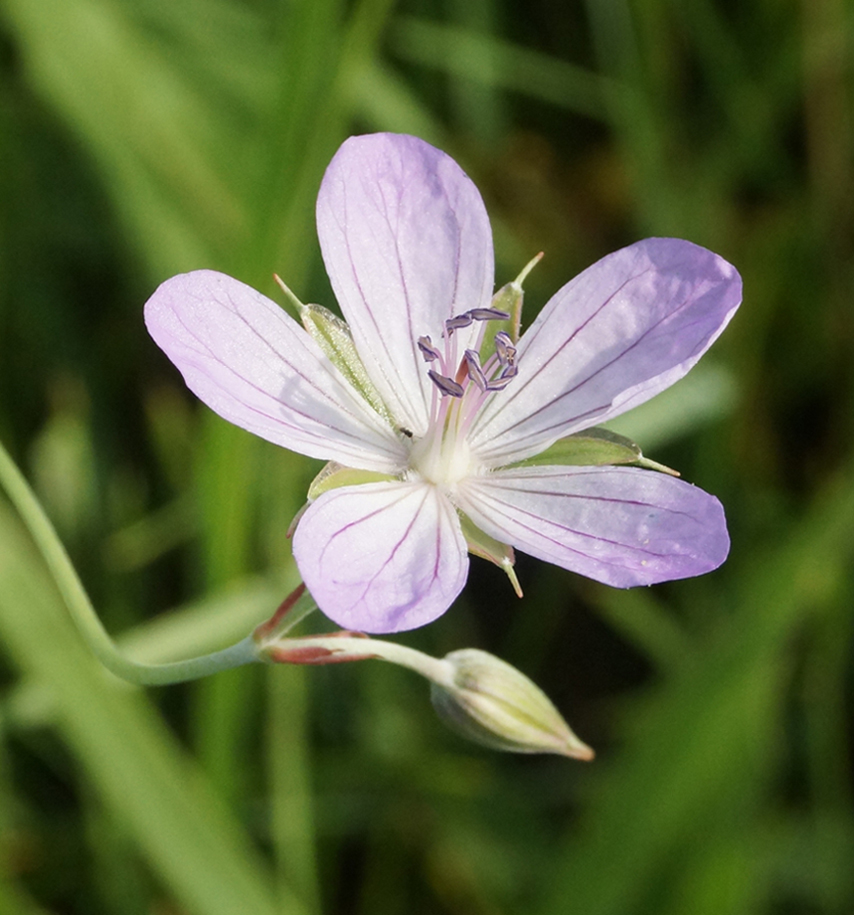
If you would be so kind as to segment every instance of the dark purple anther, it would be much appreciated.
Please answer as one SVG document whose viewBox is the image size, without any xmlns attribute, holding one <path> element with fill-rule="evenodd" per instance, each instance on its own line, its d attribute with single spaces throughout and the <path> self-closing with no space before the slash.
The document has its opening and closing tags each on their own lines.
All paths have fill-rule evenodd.
<svg viewBox="0 0 854 915">
<path fill-rule="evenodd" d="M 473 381 L 482 392 L 488 390 L 488 381 L 481 367 L 478 354 L 473 350 L 470 349 L 465 351 L 464 357 L 466 362 L 469 375 Z"/>
<path fill-rule="evenodd" d="M 486 389 L 488 391 L 502 391 L 517 374 L 518 370 L 517 366 L 511 364 L 504 369 L 499 376 L 488 382 Z"/>
<path fill-rule="evenodd" d="M 510 314 L 500 310 L 492 308 L 476 308 L 467 313 L 475 320 L 485 321 L 492 320 L 509 320 Z"/>
<path fill-rule="evenodd" d="M 495 335 L 494 341 L 495 349 L 499 361 L 502 366 L 514 365 L 516 350 L 509 335 L 505 332 L 501 331 Z"/>
<path fill-rule="evenodd" d="M 433 345 L 429 336 L 422 336 L 417 339 L 417 344 L 426 362 L 431 362 L 441 358 L 441 352 Z"/>
<path fill-rule="evenodd" d="M 427 372 L 431 379 L 436 385 L 442 394 L 455 397 L 462 397 L 464 392 L 463 386 L 450 378 L 439 374 L 432 369 Z"/>
<path fill-rule="evenodd" d="M 510 376 L 499 376 L 487 384 L 487 391 L 492 392 L 503 391 L 512 379 Z"/>
<path fill-rule="evenodd" d="M 471 324 L 473 319 L 470 313 L 467 312 L 447 320 L 446 320 L 445 325 L 446 331 L 449 333 L 456 329 L 466 327 Z"/>
</svg>

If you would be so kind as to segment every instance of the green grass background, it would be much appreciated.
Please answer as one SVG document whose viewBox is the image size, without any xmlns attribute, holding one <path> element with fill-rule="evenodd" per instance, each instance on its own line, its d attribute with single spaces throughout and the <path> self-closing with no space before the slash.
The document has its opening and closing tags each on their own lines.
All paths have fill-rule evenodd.
<svg viewBox="0 0 854 915">
<path fill-rule="evenodd" d="M 203 266 L 224 270 L 274 296 L 274 270 L 305 300 L 332 304 L 313 228 L 313 203 L 324 167 L 347 134 L 378 130 L 413 132 L 451 152 L 481 187 L 494 225 L 499 284 L 541 249 L 547 254 L 527 283 L 528 320 L 558 287 L 604 253 L 648 235 L 679 235 L 716 250 L 742 271 L 746 301 L 731 326 L 691 377 L 614 426 L 725 502 L 734 546 L 726 566 L 707 577 L 638 591 L 616 592 L 521 557 L 518 570 L 527 597 L 518 602 L 500 571 L 475 559 L 467 592 L 441 621 L 399 640 L 437 655 L 465 646 L 490 649 L 534 678 L 599 755 L 594 764 L 484 752 L 445 731 L 430 709 L 425 684 L 404 670 L 373 663 L 317 669 L 242 669 L 183 687 L 133 691 L 103 673 L 81 641 L 8 501 L 0 497 L 0 915 L 237 915 L 510 915 L 847 915 L 854 910 L 852 651 L 854 530 L 854 2 L 840 0 L 0 0 L 0 436 L 39 493 L 109 630 L 137 657 L 164 660 L 226 645 L 269 614 L 296 581 L 285 531 L 317 466 L 232 428 L 196 404 L 142 327 L 142 302 L 166 276 Z"/>
</svg>

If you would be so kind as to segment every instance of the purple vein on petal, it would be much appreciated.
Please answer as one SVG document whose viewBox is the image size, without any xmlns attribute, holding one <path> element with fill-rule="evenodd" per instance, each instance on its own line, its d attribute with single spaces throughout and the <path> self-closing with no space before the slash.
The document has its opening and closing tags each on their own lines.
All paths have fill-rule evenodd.
<svg viewBox="0 0 854 915">
<path fill-rule="evenodd" d="M 408 488 L 400 487 L 399 495 L 392 501 L 383 503 L 369 511 L 342 524 L 329 534 L 325 544 L 320 549 L 317 558 L 321 564 L 325 559 L 327 552 L 334 547 L 337 541 L 365 523 L 402 503 L 411 497 L 412 491 Z M 404 533 L 397 541 L 389 554 L 389 560 L 395 555 L 402 544 L 410 533 L 424 502 L 423 496 L 420 507 L 413 513 L 413 517 L 407 525 Z M 388 564 L 388 559 L 368 581 L 358 600 L 363 600 L 371 585 L 379 576 Z"/>
<path fill-rule="evenodd" d="M 392 632 L 423 625 L 444 612 L 463 586 L 468 565 L 464 542 L 455 513 L 445 498 L 427 483 L 391 481 L 329 491 L 312 504 L 301 520 L 294 536 L 294 554 L 308 588 L 318 601 L 321 610 L 345 628 L 357 628 L 372 632 Z"/>
<path fill-rule="evenodd" d="M 585 321 L 581 323 L 537 370 L 538 375 L 569 347 L 581 332 L 589 326 L 624 288 L 636 279 L 640 278 L 652 268 L 648 268 L 641 273 L 627 279 L 598 306 Z M 509 431 L 556 403 L 576 390 L 602 369 L 600 368 L 596 373 L 581 380 L 571 389 L 559 395 L 504 429 L 502 433 Z M 489 419 L 490 423 L 509 407 L 518 397 L 524 394 L 526 385 L 516 385 L 508 395 L 495 401 L 496 405 L 490 413 Z M 549 323 L 545 320 L 524 335 L 517 356 L 517 363 L 524 365 L 525 353 L 529 350 Z M 621 351 L 609 365 L 621 358 L 630 348 Z M 654 328 L 649 328 L 647 333 Z"/>
<path fill-rule="evenodd" d="M 490 515 L 494 508 L 502 507 L 500 511 L 501 517 L 516 523 L 525 530 L 559 547 L 589 559 L 589 554 L 579 548 L 573 547 L 543 532 L 544 522 L 564 530 L 580 539 L 607 544 L 635 552 L 658 557 L 666 554 L 643 548 L 634 544 L 576 529 L 565 524 L 544 519 L 536 513 L 521 508 L 495 497 L 490 507 Z M 668 511 L 657 506 L 646 503 L 562 493 L 538 492 L 537 495 L 550 495 L 562 498 L 589 501 L 608 502 L 619 505 L 624 504 L 632 504 L 651 508 L 657 511 Z M 620 566 L 618 562 L 597 557 L 595 561 Z M 520 520 L 519 516 L 532 519 L 535 525 L 528 524 Z"/>
<path fill-rule="evenodd" d="M 541 468 L 498 472 L 460 486 L 458 505 L 486 533 L 533 555 L 615 586 L 626 587 L 699 574 L 717 567 L 725 559 L 730 545 L 720 502 L 690 484 L 631 468 Z M 577 502 L 579 511 L 569 507 Z"/>
<path fill-rule="evenodd" d="M 561 402 L 567 397 L 571 396 L 598 376 L 630 353 L 664 322 L 680 312 L 689 303 L 685 302 L 678 308 L 664 316 L 646 329 L 640 336 L 614 356 L 609 362 L 605 363 L 551 400 L 536 409 L 529 412 L 521 419 L 501 431 L 508 432 Z M 543 368 L 553 362 L 571 343 L 578 333 L 599 315 L 602 310 L 610 301 L 610 297 L 577 331 L 546 361 Z M 563 419 L 549 427 L 539 427 L 535 433 L 529 433 L 529 438 L 532 434 L 539 438 L 542 433 L 558 427 L 567 426 L 567 420 Z M 599 410 L 608 408 L 613 401 L 614 397 L 601 407 L 590 410 L 573 419 L 578 419 Z M 702 346 L 702 342 L 691 353 L 680 361 L 684 362 L 691 358 Z M 507 405 L 517 396 L 517 392 L 512 389 Z M 492 416 L 498 416 L 505 405 L 503 403 Z M 680 328 L 680 332 L 686 327 L 690 327 L 699 322 L 692 322 Z M 522 393 L 524 388 L 520 387 L 518 393 Z M 524 352 L 519 360 L 524 360 Z M 520 442 L 526 439 L 522 438 Z"/>
<path fill-rule="evenodd" d="M 359 422 L 364 419 L 348 408 L 345 403 L 332 397 L 303 372 L 297 368 L 263 336 L 261 336 L 236 305 L 230 294 L 226 292 L 225 297 L 230 305 L 233 315 L 244 324 L 254 337 L 292 371 L 295 376 L 305 382 L 314 393 L 336 408 Z M 187 323 L 182 314 L 174 313 L 176 319 L 190 337 L 198 343 L 200 348 L 197 352 L 205 354 L 229 373 L 252 389 L 277 403 L 281 403 L 276 396 L 248 379 L 236 369 L 216 355 L 200 338 L 196 330 Z M 258 415 L 277 423 L 283 423 L 281 416 L 269 413 L 260 408 L 243 403 L 243 407 Z M 354 437 L 351 432 L 324 419 L 322 424 L 364 447 L 364 443 Z M 293 413 L 319 425 L 319 419 L 289 403 L 284 405 Z M 195 368 L 216 383 L 212 375 L 201 365 L 196 364 Z M 335 379 L 340 384 L 347 384 L 343 380 Z M 202 297 L 197 297 L 198 301 L 203 301 Z"/>
<path fill-rule="evenodd" d="M 558 292 L 519 343 L 520 375 L 527 369 L 528 378 L 515 382 L 504 396 L 494 399 L 486 406 L 471 435 L 472 445 L 486 462 L 500 462 L 519 459 L 563 435 L 609 419 L 642 402 L 682 377 L 723 330 L 739 303 L 740 280 L 736 271 L 713 253 L 678 239 L 649 239 L 602 259 Z M 554 333 L 571 322 L 575 308 L 593 309 L 583 322 L 559 335 L 557 349 L 543 333 Z M 598 287 L 607 283 L 609 271 L 629 272 L 604 300 L 596 303 Z M 573 377 L 573 349 L 583 361 Z M 614 353 L 604 364 L 596 365 L 597 356 L 605 356 L 607 349 Z M 631 329 L 622 332 L 619 319 L 624 314 Z M 647 348 L 649 358 L 639 358 Z"/>
<path fill-rule="evenodd" d="M 378 371 L 383 374 L 386 385 L 393 390 L 397 396 L 406 395 L 406 403 L 401 404 L 405 414 L 397 419 L 411 424 L 418 415 L 418 407 L 409 401 L 410 387 L 406 384 L 401 384 L 398 378 L 389 376 L 387 369 L 392 368 L 393 374 L 396 361 L 378 314 L 381 309 L 368 295 L 357 260 L 354 256 L 349 229 L 348 198 L 346 192 L 338 197 L 336 205 L 343 208 L 342 219 L 339 218 L 335 208 L 327 207 L 327 214 L 331 214 L 339 228 L 347 255 L 349 268 L 358 294 L 364 304 L 368 319 L 374 331 L 373 340 L 378 342 L 384 356 L 384 361 L 370 360 L 368 364 L 369 374 Z M 398 226 L 393 226 L 389 217 L 389 207 L 385 198 L 385 187 L 380 183 L 379 190 L 384 206 L 380 206 L 373 197 L 374 185 L 363 181 L 365 189 L 364 199 L 371 203 L 380 218 L 386 225 L 394 246 L 395 272 L 400 284 L 412 351 L 412 361 L 417 364 L 417 358 L 414 348 L 417 335 L 413 330 L 412 307 L 408 284 L 400 251 Z M 326 262 L 327 271 L 332 275 L 337 272 L 335 263 Z M 373 229 L 368 226 L 379 250 L 382 246 Z M 424 397 L 424 385 L 419 377 L 418 383 Z M 400 187 L 397 191 L 399 205 L 402 194 Z"/>
</svg>

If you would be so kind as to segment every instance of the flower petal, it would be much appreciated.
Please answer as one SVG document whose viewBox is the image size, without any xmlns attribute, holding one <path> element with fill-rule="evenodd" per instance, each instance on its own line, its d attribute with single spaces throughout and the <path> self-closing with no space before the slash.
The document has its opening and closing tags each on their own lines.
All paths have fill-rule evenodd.
<svg viewBox="0 0 854 915">
<path fill-rule="evenodd" d="M 699 575 L 717 568 L 728 555 L 729 541 L 723 510 L 718 500 L 696 487 L 667 475 L 633 468 L 595 467 L 533 467 L 499 472 L 465 481 L 459 486 L 458 505 L 474 523 L 492 537 L 509 543 L 526 553 L 615 587 L 631 587 Z"/>
<path fill-rule="evenodd" d="M 394 481 L 335 489 L 324 494 L 306 510 L 294 535 L 293 552 L 305 584 L 325 615 L 344 628 L 376 633 L 401 631 L 425 625 L 444 613 L 463 588 L 469 570 L 466 548 L 455 509 L 432 485 Z"/>
<path fill-rule="evenodd" d="M 495 394 L 475 421 L 469 440 L 480 461 L 495 467 L 536 454 L 561 437 L 604 422 L 649 399 L 685 375 L 726 326 L 741 301 L 741 280 L 735 268 L 714 253 L 688 242 L 675 239 L 650 238 L 606 256 L 566 285 L 552 298 L 519 343 L 517 355 L 518 374 L 504 391 Z"/>
<path fill-rule="evenodd" d="M 494 268 L 491 230 L 482 199 L 473 183 L 449 156 L 413 136 L 388 134 L 352 137 L 342 145 L 326 171 L 317 200 L 317 227 L 324 260 L 337 298 L 368 373 L 398 421 L 419 436 L 426 432 L 433 389 L 417 341 L 422 335 L 440 339 L 444 320 L 472 308 L 488 306 L 492 291 Z"/>
<path fill-rule="evenodd" d="M 361 469 L 393 472 L 405 463 L 405 450 L 395 433 L 344 379 L 306 332 L 275 303 L 239 281 L 213 271 L 203 270 L 174 277 L 162 284 L 145 304 L 145 321 L 151 335 L 183 375 L 188 387 L 207 405 L 225 419 L 276 444 L 315 458 L 330 459 Z"/>
</svg>

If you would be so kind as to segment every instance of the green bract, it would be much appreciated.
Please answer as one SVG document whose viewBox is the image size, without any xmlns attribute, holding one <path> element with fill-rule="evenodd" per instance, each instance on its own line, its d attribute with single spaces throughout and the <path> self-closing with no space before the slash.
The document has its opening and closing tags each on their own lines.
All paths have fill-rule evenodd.
<svg viewBox="0 0 854 915">
<path fill-rule="evenodd" d="M 369 471 L 350 468 L 331 461 L 325 465 L 312 482 L 308 491 L 308 501 L 313 501 L 325 492 L 340 487 L 392 480 L 393 476 L 373 471 Z"/>
<path fill-rule="evenodd" d="M 631 465 L 661 472 L 678 477 L 678 472 L 643 456 L 640 447 L 629 439 L 603 428 L 592 428 L 581 432 L 562 438 L 542 452 L 513 465 L 514 467 L 575 465 L 580 466 Z"/>
<path fill-rule="evenodd" d="M 346 322 L 322 305 L 302 303 L 297 297 L 277 276 L 277 282 L 299 313 L 302 324 L 327 357 L 352 385 L 367 401 L 377 413 L 393 425 L 393 419 L 375 386 L 371 381 L 353 342 L 351 331 Z"/>
</svg>

